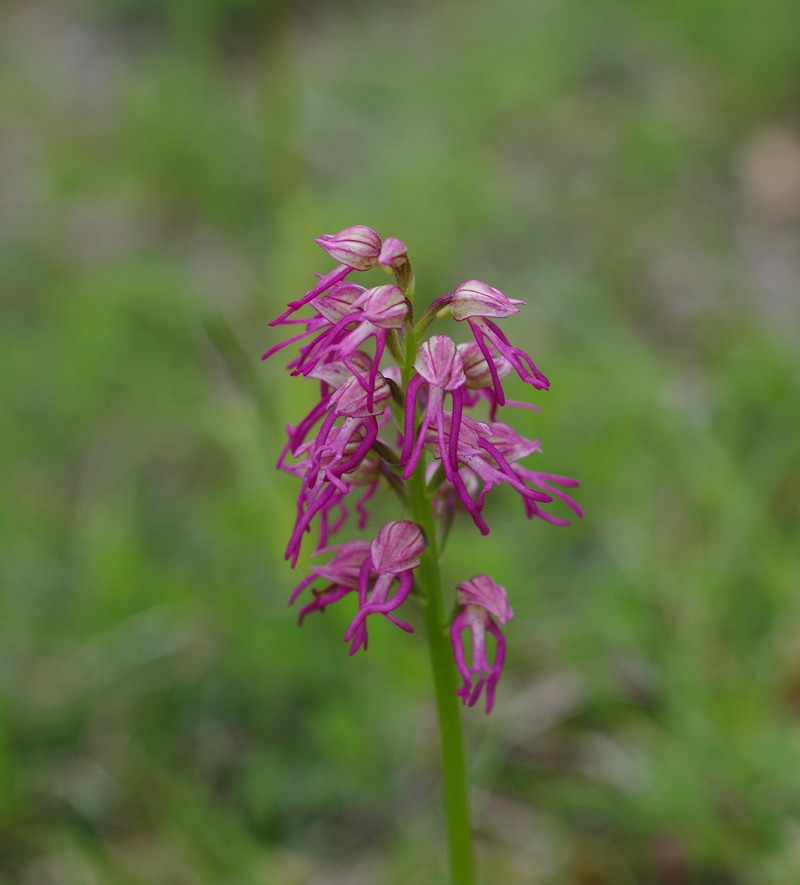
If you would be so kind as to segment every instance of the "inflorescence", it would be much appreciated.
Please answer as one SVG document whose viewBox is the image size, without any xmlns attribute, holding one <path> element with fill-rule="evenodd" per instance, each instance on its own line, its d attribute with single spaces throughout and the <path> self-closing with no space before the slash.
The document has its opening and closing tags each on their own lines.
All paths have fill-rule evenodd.
<svg viewBox="0 0 800 885">
<path fill-rule="evenodd" d="M 498 409 L 507 403 L 501 381 L 513 372 L 537 390 L 548 390 L 549 381 L 526 352 L 512 345 L 496 322 L 517 313 L 523 303 L 480 281 L 468 280 L 432 302 L 416 321 L 412 305 L 414 281 L 405 243 L 395 238 L 382 239 L 370 227 L 354 226 L 316 241 L 338 264 L 301 299 L 293 302 L 270 326 L 300 327 L 300 331 L 268 350 L 264 359 L 290 345 L 299 344 L 299 353 L 288 365 L 291 375 L 317 379 L 320 389 L 319 401 L 295 427 L 290 426 L 277 466 L 301 480 L 296 518 L 285 556 L 295 568 L 305 534 L 315 533 L 314 556 L 329 555 L 325 565 L 316 565 L 290 596 L 293 603 L 308 589 L 312 598 L 300 608 L 299 621 L 352 593 L 357 597 L 357 612 L 344 635 L 352 653 L 367 647 L 369 615 L 381 614 L 408 633 L 414 628 L 395 613 L 415 589 L 415 572 L 428 542 L 420 525 L 404 519 L 383 524 L 373 539 L 330 543 L 355 510 L 357 528 L 364 530 L 368 522 L 367 504 L 383 483 L 405 503 L 408 499 L 407 483 L 421 470 L 437 523 L 437 543 L 442 544 L 456 512 L 466 512 L 483 535 L 490 533 L 482 511 L 489 489 L 506 483 L 521 497 L 526 517 L 566 526 L 567 521 L 543 509 L 557 497 L 581 517 L 583 511 L 564 489 L 579 485 L 575 479 L 529 469 L 519 462 L 540 450 L 539 441 L 525 438 L 497 418 Z M 506 654 L 501 626 L 514 616 L 504 588 L 484 574 L 458 584 L 450 632 L 456 666 L 463 682 L 457 694 L 471 707 L 483 693 L 489 713 Z M 441 318 L 469 324 L 474 340 L 458 344 L 445 334 L 425 335 L 430 325 Z M 350 275 L 377 267 L 394 274 L 395 283 L 366 289 L 347 279 Z M 296 316 L 306 306 L 313 312 L 309 319 Z M 487 648 L 487 632 L 494 637 L 493 655 Z M 487 420 L 470 416 L 481 406 Z M 537 408 L 526 403 L 508 401 L 508 405 Z M 468 648 L 464 642 L 464 630 L 471 636 Z"/>
</svg>

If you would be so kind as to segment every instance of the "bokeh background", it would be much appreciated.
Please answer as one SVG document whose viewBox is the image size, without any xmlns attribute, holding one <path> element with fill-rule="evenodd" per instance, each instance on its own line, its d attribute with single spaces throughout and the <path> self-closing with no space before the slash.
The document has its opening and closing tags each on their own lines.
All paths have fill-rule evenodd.
<svg viewBox="0 0 800 885">
<path fill-rule="evenodd" d="M 484 885 L 790 885 L 800 881 L 800 591 L 797 500 L 800 495 L 800 308 L 800 7 L 789 0 L 534 0 L 290 3 L 244 0 L 5 0 L 0 11 L 0 385 L 2 484 L 0 499 L 0 879 L 21 885 L 192 884 L 360 885 L 445 882 L 435 721 L 424 641 L 376 624 L 369 652 L 350 660 L 340 638 L 350 614 L 332 610 L 298 628 L 286 599 L 297 578 L 282 560 L 296 485 L 273 471 L 284 424 L 300 416 L 315 393 L 258 356 L 279 338 L 266 322 L 331 264 L 312 239 L 359 222 L 408 242 L 422 301 L 476 276 L 529 303 L 506 327 L 552 378 L 541 412 L 516 415 L 525 433 L 543 438 L 542 467 L 581 478 L 586 520 L 567 529 L 525 522 L 514 494 L 495 493 L 486 540 L 467 525 L 456 529 L 443 568 L 450 584 L 484 570 L 507 587 L 517 616 L 508 626 L 509 660 L 493 716 L 465 715 L 480 869 Z"/>
</svg>

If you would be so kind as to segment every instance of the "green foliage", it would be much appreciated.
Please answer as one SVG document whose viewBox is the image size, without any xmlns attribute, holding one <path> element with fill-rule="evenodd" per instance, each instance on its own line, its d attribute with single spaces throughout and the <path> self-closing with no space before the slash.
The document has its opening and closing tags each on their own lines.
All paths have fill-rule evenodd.
<svg viewBox="0 0 800 885">
<path fill-rule="evenodd" d="M 281 558 L 293 514 L 293 483 L 273 470 L 285 422 L 298 419 L 314 395 L 257 356 L 278 339 L 265 323 L 329 264 L 312 237 L 360 222 L 408 241 L 424 301 L 473 276 L 529 302 L 513 329 L 553 381 L 539 413 L 519 413 L 526 432 L 543 440 L 542 466 L 580 477 L 587 520 L 566 530 L 526 523 L 512 495 L 490 501 L 490 539 L 457 525 L 443 567 L 450 582 L 488 571 L 506 586 L 518 617 L 508 625 L 509 663 L 492 718 L 467 715 L 480 859 L 487 883 L 720 883 L 774 885 L 795 881 L 798 853 L 800 637 L 796 504 L 800 487 L 800 387 L 796 354 L 798 190 L 758 191 L 774 163 L 763 147 L 777 131 L 785 176 L 800 165 L 793 115 L 798 71 L 791 2 L 524 2 L 309 6 L 220 1 L 81 3 L 10 4 L 0 11 L 3 140 L 0 146 L 0 413 L 0 592 L 0 880 L 12 882 L 175 882 L 308 883 L 323 869 L 332 881 L 433 885 L 443 880 L 435 731 L 424 645 L 388 625 L 375 629 L 368 654 L 349 659 L 341 639 L 349 613 L 329 611 L 298 629 L 286 602 L 295 578 Z"/>
</svg>

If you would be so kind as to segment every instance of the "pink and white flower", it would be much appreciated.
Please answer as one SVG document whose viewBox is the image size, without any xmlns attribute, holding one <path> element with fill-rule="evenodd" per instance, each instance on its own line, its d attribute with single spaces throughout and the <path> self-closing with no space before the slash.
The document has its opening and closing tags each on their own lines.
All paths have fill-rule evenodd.
<svg viewBox="0 0 800 885">
<path fill-rule="evenodd" d="M 459 611 L 451 623 L 450 633 L 457 669 L 463 680 L 462 686 L 457 693 L 468 706 L 474 706 L 481 694 L 485 693 L 487 715 L 493 707 L 496 687 L 501 675 L 505 659 L 506 645 L 500 626 L 508 622 L 514 616 L 505 589 L 486 575 L 479 575 L 458 585 L 457 596 Z M 463 639 L 463 632 L 466 628 L 469 632 L 471 641 L 471 663 L 467 663 L 467 655 Z M 495 644 L 494 657 L 491 661 L 487 643 L 487 632 L 493 636 Z"/>
<path fill-rule="evenodd" d="M 492 353 L 491 346 L 503 356 L 522 380 L 538 389 L 549 389 L 549 381 L 536 366 L 532 358 L 522 349 L 512 346 L 504 334 L 490 318 L 503 318 L 518 312 L 518 305 L 526 302 L 508 298 L 502 291 L 476 280 L 470 280 L 456 287 L 449 300 L 451 316 L 457 321 L 467 321 L 486 360 L 492 379 L 495 395 L 500 406 L 505 403 L 505 397 Z"/>
<path fill-rule="evenodd" d="M 382 614 L 406 632 L 413 632 L 411 625 L 395 617 L 392 613 L 406 600 L 413 586 L 413 570 L 419 566 L 421 555 L 426 545 L 424 534 L 419 526 L 409 521 L 394 521 L 384 525 L 380 530 L 377 537 L 370 545 L 369 555 L 362 564 L 359 579 L 359 611 L 346 631 L 344 639 L 351 642 L 350 655 L 367 646 L 368 640 L 366 620 L 369 615 Z M 369 579 L 374 575 L 374 583 Z M 396 583 L 395 591 L 391 592 Z"/>
</svg>

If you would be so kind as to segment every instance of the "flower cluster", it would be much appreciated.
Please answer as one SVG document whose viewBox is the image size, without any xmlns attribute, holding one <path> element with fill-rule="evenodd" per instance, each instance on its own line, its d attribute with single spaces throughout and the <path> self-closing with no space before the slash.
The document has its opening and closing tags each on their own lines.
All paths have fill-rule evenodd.
<svg viewBox="0 0 800 885">
<path fill-rule="evenodd" d="M 417 320 L 413 309 L 414 279 L 405 243 L 393 237 L 383 240 L 369 227 L 355 226 L 316 241 L 338 263 L 300 299 L 292 302 L 270 326 L 290 326 L 295 333 L 266 351 L 264 359 L 293 344 L 299 351 L 287 366 L 291 374 L 319 381 L 319 399 L 310 412 L 288 431 L 277 466 L 301 480 L 294 523 L 285 556 L 296 567 L 305 535 L 314 537 L 312 556 L 330 556 L 294 589 L 292 603 L 308 590 L 312 599 L 300 607 L 300 620 L 352 594 L 357 601 L 355 614 L 344 636 L 352 654 L 368 645 L 367 622 L 370 615 L 382 615 L 408 633 L 414 628 L 394 614 L 413 592 L 426 593 L 415 576 L 424 556 L 437 557 L 456 512 L 465 512 L 483 535 L 491 531 L 482 511 L 490 489 L 506 484 L 519 495 L 526 516 L 565 526 L 568 521 L 546 509 L 557 498 L 580 517 L 582 510 L 565 490 L 579 484 L 574 479 L 532 469 L 520 462 L 541 450 L 538 440 L 527 439 L 497 418 L 499 408 L 507 404 L 502 381 L 513 373 L 536 390 L 548 390 L 549 381 L 526 352 L 512 345 L 496 322 L 517 313 L 523 303 L 482 282 L 470 279 L 432 302 Z M 483 695 L 489 713 L 506 654 L 501 628 L 513 615 L 505 590 L 488 576 L 478 575 L 458 585 L 450 633 L 456 667 L 463 681 L 459 696 L 471 707 Z M 365 530 L 369 521 L 367 504 L 382 484 L 393 490 L 406 506 L 409 502 L 409 485 L 414 477 L 420 477 L 437 537 L 430 537 L 417 522 L 401 519 L 384 524 L 372 539 L 331 543 L 355 510 L 357 528 Z M 437 319 L 467 324 L 474 340 L 458 343 L 447 334 L 424 335 Z M 367 288 L 354 282 L 350 276 L 379 267 L 394 276 L 394 283 Z M 463 641 L 465 629 L 470 635 L 469 652 Z M 488 650 L 487 633 L 493 637 L 493 654 Z M 306 307 L 311 316 L 297 316 Z"/>
</svg>

